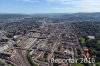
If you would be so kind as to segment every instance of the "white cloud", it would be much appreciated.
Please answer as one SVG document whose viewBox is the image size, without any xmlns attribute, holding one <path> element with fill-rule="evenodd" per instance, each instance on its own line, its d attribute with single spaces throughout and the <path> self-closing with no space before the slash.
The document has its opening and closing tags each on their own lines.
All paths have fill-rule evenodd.
<svg viewBox="0 0 100 66">
<path fill-rule="evenodd" d="M 63 10 L 65 8 L 65 10 L 69 9 L 75 12 L 75 11 L 78 12 L 89 12 L 96 11 L 94 12 L 99 11 L 100 11 L 100 0 L 23 0 L 21 1 L 32 2 L 44 2 L 45 5 L 46 2 L 51 3 L 52 6 L 52 3 L 56 3 L 61 5 L 65 7 L 57 7 L 54 6 L 56 10 L 59 9 L 57 10 L 62 9 Z"/>
<path fill-rule="evenodd" d="M 100 4 L 100 0 L 20 0 L 20 1 L 33 2 L 47 2 L 54 3 L 52 2 L 62 4 L 68 4 L 70 3 L 75 4 L 82 4 L 86 5 L 89 4 L 87 5 L 92 4 Z"/>
<path fill-rule="evenodd" d="M 35 2 L 40 2 L 40 0 L 18 0 L 21 1 L 32 3 Z"/>
</svg>

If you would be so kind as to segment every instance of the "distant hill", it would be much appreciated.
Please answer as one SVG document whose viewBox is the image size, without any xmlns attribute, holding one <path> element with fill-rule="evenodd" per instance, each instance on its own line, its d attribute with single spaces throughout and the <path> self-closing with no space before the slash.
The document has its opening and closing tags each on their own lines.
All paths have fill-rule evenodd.
<svg viewBox="0 0 100 66">
<path fill-rule="evenodd" d="M 97 21 L 95 22 L 99 21 L 100 23 L 100 13 L 99 12 L 97 13 L 80 13 L 68 14 L 63 15 L 63 17 L 62 18 L 67 20 L 80 21 L 95 21 L 93 22 Z"/>
<path fill-rule="evenodd" d="M 79 22 L 84 22 L 82 21 L 86 22 L 84 21 L 88 22 L 86 21 L 93 22 L 100 22 L 100 12 L 95 12 L 97 13 L 74 13 L 70 14 L 64 13 L 56 13 L 42 14 L 34 14 L 33 16 L 37 17 L 35 16 L 41 17 L 45 16 L 43 17 L 49 17 L 53 19 L 57 19 L 58 17 L 58 20 L 64 20 L 62 21 L 66 20 L 64 21 L 68 20 L 66 21 Z"/>
<path fill-rule="evenodd" d="M 11 19 L 24 17 L 29 15 L 19 14 L 0 14 L 0 19 Z"/>
<path fill-rule="evenodd" d="M 62 16 L 75 16 L 73 17 L 80 16 L 89 16 L 87 17 L 92 16 L 92 17 L 95 16 L 100 16 L 100 12 L 96 12 L 94 13 L 50 13 L 38 14 L 32 14 L 32 16 L 43 16 L 47 17 L 45 16 L 50 17 L 54 17 L 57 16 L 55 17 Z"/>
<path fill-rule="evenodd" d="M 99 21 L 100 23 L 100 12 L 95 12 L 97 13 L 74 13 L 70 14 L 64 13 L 54 13 L 40 14 L 32 14 L 29 16 L 34 17 L 48 17 L 54 19 L 60 18 L 58 19 L 60 20 L 64 20 L 76 22 L 83 21 L 91 21 L 95 22 Z M 0 19 L 8 19 L 19 18 L 28 16 L 30 15 L 20 14 L 0 14 Z"/>
</svg>

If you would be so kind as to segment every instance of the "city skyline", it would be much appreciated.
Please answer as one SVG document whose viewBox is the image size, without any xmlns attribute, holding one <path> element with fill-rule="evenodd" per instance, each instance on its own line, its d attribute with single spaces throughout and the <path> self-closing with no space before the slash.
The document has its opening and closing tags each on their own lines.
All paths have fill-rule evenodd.
<svg viewBox="0 0 100 66">
<path fill-rule="evenodd" d="M 99 9 L 100 3 L 100 1 L 98 0 L 0 0 L 0 13 L 22 13 L 27 14 L 42 13 L 70 13 L 85 12 L 100 12 L 100 7 Z"/>
</svg>

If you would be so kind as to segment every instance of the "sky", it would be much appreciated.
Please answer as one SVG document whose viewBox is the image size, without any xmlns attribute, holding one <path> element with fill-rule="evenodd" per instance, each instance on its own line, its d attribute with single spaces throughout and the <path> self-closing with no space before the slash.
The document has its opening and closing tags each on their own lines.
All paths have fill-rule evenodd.
<svg viewBox="0 0 100 66">
<path fill-rule="evenodd" d="M 18 13 L 27 14 L 42 13 L 70 13 L 85 12 L 100 12 L 100 0 L 0 0 L 0 13 Z"/>
</svg>

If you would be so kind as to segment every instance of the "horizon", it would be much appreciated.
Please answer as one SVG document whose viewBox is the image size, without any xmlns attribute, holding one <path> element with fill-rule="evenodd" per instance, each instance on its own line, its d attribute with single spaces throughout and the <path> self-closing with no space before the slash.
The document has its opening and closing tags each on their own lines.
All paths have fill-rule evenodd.
<svg viewBox="0 0 100 66">
<path fill-rule="evenodd" d="M 7 13 L 7 14 L 11 13 L 14 14 L 18 13 L 16 14 L 41 14 L 56 13 L 66 13 L 70 14 L 71 13 L 89 13 L 100 12 L 99 5 L 100 7 L 100 1 L 98 0 L 87 0 L 89 1 L 85 0 L 41 0 L 43 1 L 39 0 L 0 0 L 0 15 L 1 13 L 3 14 Z"/>
<path fill-rule="evenodd" d="M 100 13 L 100 12 L 77 12 L 73 13 L 33 13 L 29 14 L 25 13 L 0 13 L 1 14 L 9 14 L 16 15 L 14 14 L 25 15 L 32 15 L 45 14 L 89 14 L 96 13 Z"/>
</svg>

